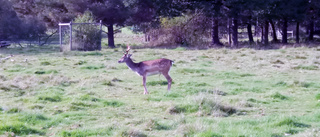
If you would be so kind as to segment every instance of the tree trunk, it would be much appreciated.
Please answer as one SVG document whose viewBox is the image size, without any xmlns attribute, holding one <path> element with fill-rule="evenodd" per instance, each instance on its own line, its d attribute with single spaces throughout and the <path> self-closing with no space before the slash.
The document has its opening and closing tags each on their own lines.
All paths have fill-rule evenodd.
<svg viewBox="0 0 320 137">
<path fill-rule="evenodd" d="M 268 43 L 269 41 L 268 37 L 269 35 L 268 36 L 269 30 L 269 23 L 266 19 L 264 26 L 265 24 L 264 30 L 265 28 L 264 34 L 265 32 L 264 37 L 264 42 L 262 42 L 266 45 L 270 44 Z"/>
<path fill-rule="evenodd" d="M 309 41 L 312 41 L 314 36 L 314 21 L 312 20 L 310 20 L 309 25 L 309 30 L 308 28 L 309 32 L 309 38 L 308 36 Z"/>
<path fill-rule="evenodd" d="M 285 19 L 283 20 L 282 31 L 282 42 L 283 44 L 287 44 L 287 19 Z"/>
<path fill-rule="evenodd" d="M 299 35 L 299 22 L 297 22 L 296 31 L 296 43 L 297 43 L 301 42 L 298 40 L 300 40 Z"/>
<path fill-rule="evenodd" d="M 108 24 L 107 29 L 108 27 L 108 46 L 111 48 L 115 48 L 114 39 L 114 35 L 113 24 Z"/>
<path fill-rule="evenodd" d="M 218 30 L 219 26 L 219 23 L 217 18 L 213 18 L 212 25 L 212 46 L 217 47 L 221 47 L 223 45 L 219 40 L 219 34 L 218 36 L 219 32 L 219 28 Z"/>
<path fill-rule="evenodd" d="M 234 18 L 232 20 L 232 41 L 233 39 L 232 47 L 238 48 L 238 20 Z"/>
<path fill-rule="evenodd" d="M 254 42 L 253 37 L 252 31 L 252 27 L 251 23 L 248 23 L 247 25 L 247 29 L 248 33 L 249 41 L 250 44 Z"/>
<path fill-rule="evenodd" d="M 148 35 L 149 34 L 145 33 L 145 42 L 148 42 Z"/>
<path fill-rule="evenodd" d="M 264 41 L 264 28 L 262 23 L 261 25 L 261 43 L 265 42 Z"/>
<path fill-rule="evenodd" d="M 270 19 L 269 21 L 271 25 L 273 34 L 272 37 L 273 35 L 273 42 L 278 42 L 277 35 L 276 31 L 275 26 L 272 20 Z"/>
<path fill-rule="evenodd" d="M 231 37 L 231 23 L 229 17 L 228 20 L 228 42 L 230 46 L 232 42 Z"/>
</svg>

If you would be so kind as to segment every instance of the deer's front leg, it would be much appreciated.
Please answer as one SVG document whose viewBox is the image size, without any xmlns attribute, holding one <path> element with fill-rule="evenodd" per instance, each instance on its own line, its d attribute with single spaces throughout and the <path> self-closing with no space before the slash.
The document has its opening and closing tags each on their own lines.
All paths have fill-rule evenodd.
<svg viewBox="0 0 320 137">
<path fill-rule="evenodd" d="M 144 90 L 144 94 L 148 94 L 148 92 L 146 86 L 146 75 L 143 75 L 143 82 Z"/>
</svg>

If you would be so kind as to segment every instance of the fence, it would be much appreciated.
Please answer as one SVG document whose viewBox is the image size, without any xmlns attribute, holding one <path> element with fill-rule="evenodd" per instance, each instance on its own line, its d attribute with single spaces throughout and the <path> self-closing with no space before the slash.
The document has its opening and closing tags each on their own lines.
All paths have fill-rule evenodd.
<svg viewBox="0 0 320 137">
<path fill-rule="evenodd" d="M 66 23 L 59 23 L 59 37 L 60 51 L 71 50 L 82 50 L 86 51 L 91 50 L 101 50 L 102 29 L 102 22 L 101 19 L 99 23 L 72 23 L 74 22 Z"/>
</svg>

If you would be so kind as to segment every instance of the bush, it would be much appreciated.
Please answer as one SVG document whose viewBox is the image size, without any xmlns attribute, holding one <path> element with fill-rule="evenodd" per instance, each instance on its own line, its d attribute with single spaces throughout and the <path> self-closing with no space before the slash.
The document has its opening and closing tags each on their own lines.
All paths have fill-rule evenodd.
<svg viewBox="0 0 320 137">
<path fill-rule="evenodd" d="M 91 24 L 80 24 L 78 25 L 73 25 L 72 32 L 72 50 L 88 51 L 99 50 L 101 49 L 101 34 L 99 28 L 99 26 Z M 86 11 L 83 15 L 78 16 L 73 22 L 76 23 L 96 23 L 96 21 L 93 15 L 90 11 Z M 68 35 L 67 34 L 64 38 L 66 43 L 69 43 L 70 41 L 70 36 Z"/>
<path fill-rule="evenodd" d="M 167 46 L 178 45 L 191 47 L 200 46 L 205 46 L 209 44 L 210 36 L 210 32 L 207 30 L 210 30 L 210 22 L 211 20 L 201 13 L 197 13 L 193 14 L 188 14 L 183 16 L 172 18 L 161 18 L 161 28 L 157 29 L 150 30 L 147 34 L 151 34 L 152 40 L 150 43 L 150 46 Z"/>
</svg>

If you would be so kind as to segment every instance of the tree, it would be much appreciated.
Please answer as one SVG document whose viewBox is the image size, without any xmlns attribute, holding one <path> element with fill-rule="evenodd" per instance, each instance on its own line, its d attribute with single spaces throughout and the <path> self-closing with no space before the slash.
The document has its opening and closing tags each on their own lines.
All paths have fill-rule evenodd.
<svg viewBox="0 0 320 137">
<path fill-rule="evenodd" d="M 246 26 L 248 34 L 249 42 L 250 44 L 254 42 L 253 37 L 252 28 L 252 24 L 256 21 L 253 19 L 258 17 L 260 11 L 262 7 L 265 3 L 261 2 L 261 0 L 260 1 L 254 0 L 247 0 L 242 3 L 243 11 L 242 10 L 240 14 L 241 16 L 242 22 L 244 22 Z"/>
<path fill-rule="evenodd" d="M 101 36 L 100 25 L 84 24 L 80 24 L 82 25 L 73 25 L 72 30 L 72 36 L 73 34 L 72 43 L 72 49 L 70 50 L 90 51 L 97 50 L 101 50 Z M 84 23 L 82 22 L 89 23 L 96 23 L 96 20 L 93 15 L 90 11 L 87 11 L 83 14 L 79 15 L 75 18 L 73 22 L 76 23 Z M 66 35 L 66 36 L 65 40 L 68 41 L 70 40 L 69 35 Z"/>
<path fill-rule="evenodd" d="M 45 23 L 47 28 L 57 28 L 59 22 L 70 22 L 75 16 L 76 18 L 76 13 L 73 13 L 68 9 L 67 4 L 59 0 L 12 0 L 13 5 L 14 9 L 18 14 L 19 18 L 29 18 L 31 17 L 35 19 L 36 17 L 41 23 Z"/>
<path fill-rule="evenodd" d="M 125 6 L 124 1 L 125 0 L 93 0 L 94 2 L 89 6 L 89 10 L 95 15 L 98 20 L 102 20 L 103 24 L 104 24 L 107 26 L 108 30 L 108 43 L 109 47 L 113 48 L 115 47 L 114 40 L 114 25 L 120 26 L 124 26 L 125 21 L 128 19 L 129 15 L 129 11 L 127 6 Z"/>
<path fill-rule="evenodd" d="M 212 45 L 217 47 L 221 47 L 223 44 L 220 42 L 219 37 L 219 18 L 220 20 L 222 16 L 221 11 L 221 9 L 223 5 L 222 0 L 213 0 L 211 1 L 201 1 L 201 7 L 203 7 L 203 9 L 207 16 L 212 18 L 212 37 Z"/>
<path fill-rule="evenodd" d="M 151 30 L 150 29 L 155 27 L 159 25 L 159 24 L 156 20 L 156 9 L 157 11 L 155 4 L 152 0 L 136 0 L 131 4 L 129 8 L 131 13 L 130 18 L 128 19 L 126 24 L 134 27 L 133 31 L 138 32 L 143 32 L 145 35 L 145 41 L 150 41 L 150 35 L 147 33 Z"/>
<path fill-rule="evenodd" d="M 317 18 L 319 18 L 320 14 L 320 2 L 317 0 L 309 0 L 307 6 L 306 21 L 307 19 L 307 29 L 309 33 L 308 35 L 308 39 L 309 41 L 313 41 L 314 37 L 314 24 L 316 23 L 314 23 Z"/>
<path fill-rule="evenodd" d="M 303 20 L 306 17 L 304 17 L 308 1 L 309 0 L 273 0 L 270 4 L 272 5 L 273 9 L 273 17 L 278 19 L 281 23 L 282 37 L 282 43 L 286 44 L 287 42 L 287 28 L 289 23 L 295 21 L 295 22 L 299 22 Z M 295 28 L 299 29 L 299 23 L 297 23 L 297 27 Z M 298 34 L 298 32 L 300 30 L 296 30 Z M 296 37 L 299 37 L 299 33 L 298 36 Z M 295 38 L 298 39 L 300 38 Z"/>
<path fill-rule="evenodd" d="M 15 37 L 18 37 L 18 33 L 17 33 L 21 25 L 20 21 L 21 22 L 16 13 L 13 9 L 12 5 L 7 1 L 0 1 L 0 19 L 1 17 L 0 24 L 0 41 L 3 40 L 9 40 Z"/>
<path fill-rule="evenodd" d="M 45 33 L 46 29 L 44 25 L 39 19 L 32 16 L 24 16 L 23 18 L 19 18 L 14 9 L 13 5 L 7 1 L 0 1 L 0 19 L 1 17 L 0 24 L 0 38 L 6 40 L 14 41 L 25 40 L 33 40 L 37 39 L 40 35 Z"/>
<path fill-rule="evenodd" d="M 232 47 L 238 48 L 238 31 L 240 15 L 239 12 L 240 14 L 243 10 L 243 1 L 241 0 L 227 0 L 229 1 L 225 1 L 225 3 L 224 3 L 227 8 L 228 11 L 227 12 L 229 17 L 232 18 L 232 28 L 231 26 L 232 34 Z"/>
</svg>

